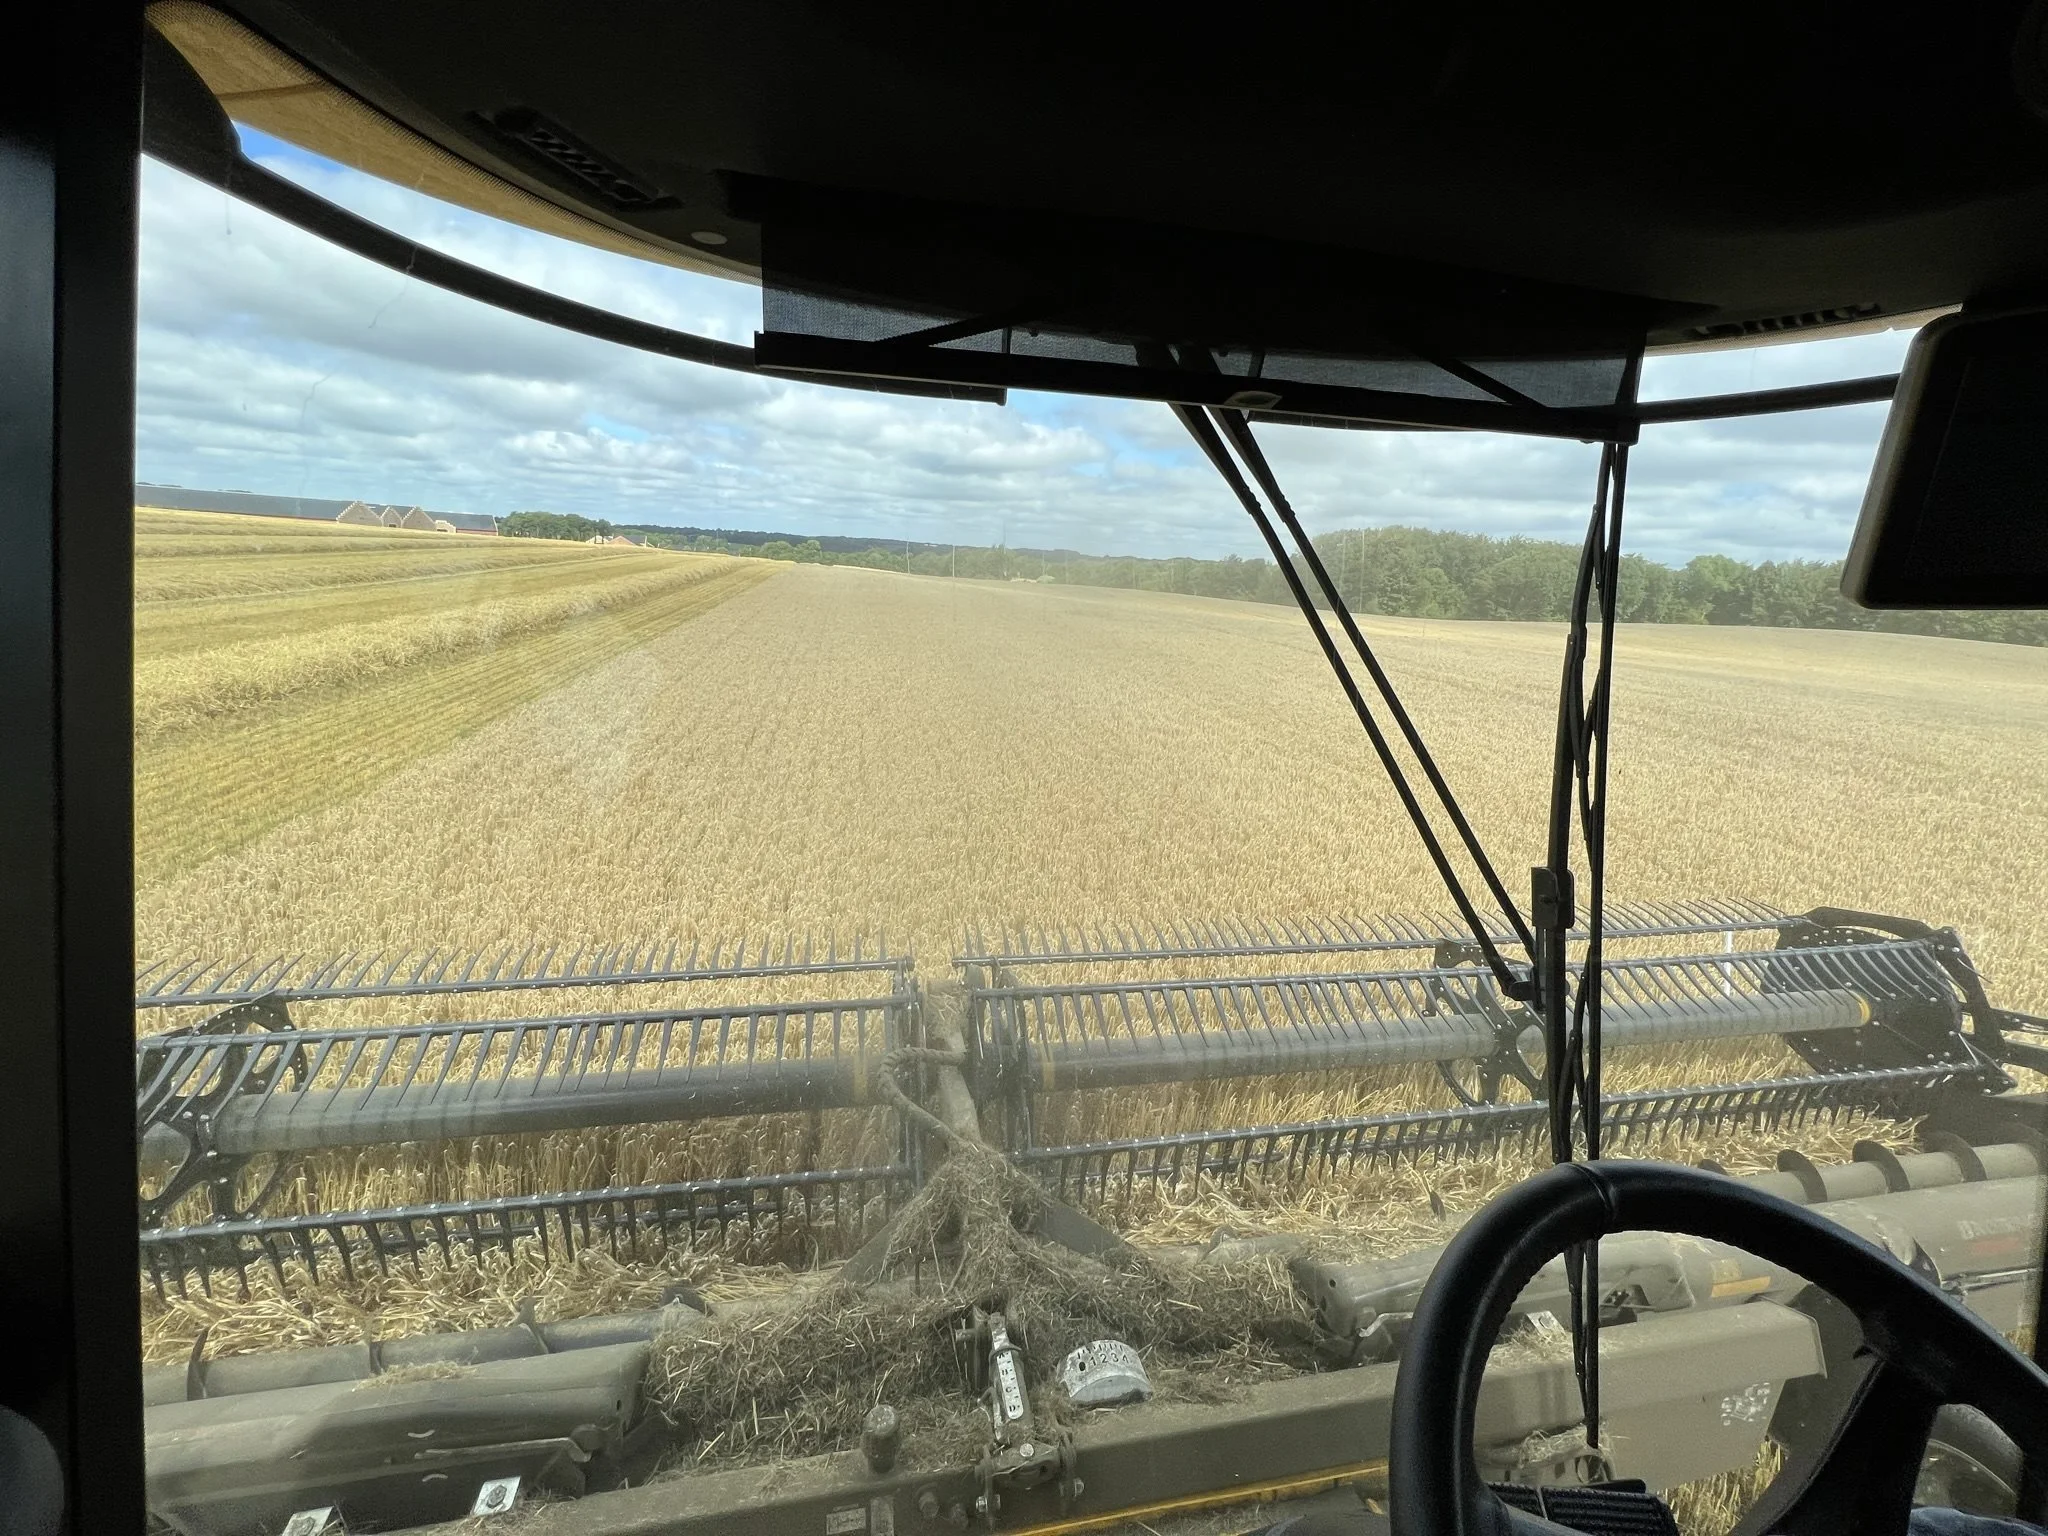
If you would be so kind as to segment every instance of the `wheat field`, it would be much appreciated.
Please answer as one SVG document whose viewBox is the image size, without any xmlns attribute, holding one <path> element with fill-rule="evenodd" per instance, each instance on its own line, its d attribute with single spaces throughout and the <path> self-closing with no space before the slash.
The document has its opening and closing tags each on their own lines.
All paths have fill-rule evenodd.
<svg viewBox="0 0 2048 1536">
<path fill-rule="evenodd" d="M 138 954 L 143 957 L 546 941 L 885 933 L 941 981 L 962 927 L 1248 915 L 1291 919 L 1443 908 L 1442 892 L 1297 614 L 1251 604 L 1033 584 L 960 582 L 860 570 L 143 511 L 138 518 Z M 1619 899 L 1744 896 L 1792 908 L 1840 904 L 1956 925 L 2001 1004 L 2048 1012 L 2048 652 L 1912 636 L 1635 626 L 1618 635 L 1609 887 Z M 1517 889 L 1540 855 L 1561 636 L 1558 626 L 1371 619 L 1367 627 L 1496 861 Z M 352 1339 L 377 1314 L 386 1330 L 495 1318 L 517 1291 L 553 1284 L 559 1309 L 634 1304 L 661 1282 L 591 1261 L 573 1294 L 532 1268 L 375 1280 L 319 1296 L 293 1290 L 145 1302 L 151 1358 L 180 1358 L 203 1323 L 220 1349 Z M 329 1207 L 734 1172 L 751 1148 L 729 1127 L 707 1139 L 638 1129 L 318 1159 L 317 1193 Z M 1231 1219 L 1366 1236 L 1381 1250 L 1430 1239 L 1429 1195 L 1470 1210 L 1527 1168 L 1508 1157 L 1442 1171 L 1386 1170 L 1242 1209 L 1219 1191 L 1128 1213 L 1147 1236 L 1176 1241 Z M 1282 1082 L 1171 1096 L 1077 1108 L 1071 1130 L 1111 1120 L 1131 1131 L 1229 1112 L 1235 1121 L 1355 1110 L 1359 1086 Z M 1724 1047 L 1639 1064 L 1642 1073 L 1706 1082 L 1782 1064 L 1776 1047 Z M 1755 1167 L 1777 1143 L 1738 1135 L 1683 1151 Z M 710 1257 L 689 1272 L 734 1287 L 756 1282 Z M 1823 1139 L 1840 1152 L 1870 1127 L 1847 1123 Z M 1390 1107 L 1421 1082 L 1372 1085 Z M 873 1129 L 855 1116 L 843 1152 Z"/>
</svg>

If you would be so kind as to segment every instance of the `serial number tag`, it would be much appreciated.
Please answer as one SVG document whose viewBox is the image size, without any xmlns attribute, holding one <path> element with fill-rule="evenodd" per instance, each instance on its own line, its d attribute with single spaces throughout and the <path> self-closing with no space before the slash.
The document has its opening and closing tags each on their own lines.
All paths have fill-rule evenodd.
<svg viewBox="0 0 2048 1536">
<path fill-rule="evenodd" d="M 997 1357 L 996 1365 L 1001 1402 L 1006 1422 L 1020 1421 L 1024 1416 L 1024 1405 L 1014 1357 L 1006 1353 Z"/>
<path fill-rule="evenodd" d="M 867 1505 L 855 1505 L 832 1509 L 826 1514 L 825 1525 L 826 1536 L 865 1536 L 869 1529 Z"/>
</svg>

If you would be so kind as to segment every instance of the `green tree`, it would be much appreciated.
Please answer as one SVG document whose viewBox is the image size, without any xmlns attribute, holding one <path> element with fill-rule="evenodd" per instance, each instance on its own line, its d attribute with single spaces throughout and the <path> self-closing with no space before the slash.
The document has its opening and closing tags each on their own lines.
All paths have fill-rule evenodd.
<svg viewBox="0 0 2048 1536">
<path fill-rule="evenodd" d="M 1560 620 L 1568 614 L 1576 580 L 1577 554 L 1568 545 L 1517 540 L 1523 545 L 1484 572 L 1473 594 L 1481 618 L 1516 620 Z"/>
<path fill-rule="evenodd" d="M 1681 572 L 1681 589 L 1685 603 L 1700 614 L 1699 621 L 1714 624 L 1745 624 L 1750 622 L 1751 607 L 1750 568 L 1727 556 L 1710 554 L 1694 557 Z"/>
</svg>

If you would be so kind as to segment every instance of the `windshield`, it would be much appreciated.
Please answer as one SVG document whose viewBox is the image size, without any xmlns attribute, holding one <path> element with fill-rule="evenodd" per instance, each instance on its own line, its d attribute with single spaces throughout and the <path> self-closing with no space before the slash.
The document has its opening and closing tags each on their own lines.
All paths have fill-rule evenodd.
<svg viewBox="0 0 2048 1536">
<path fill-rule="evenodd" d="M 1548 1161 L 1540 1037 L 1486 971 L 1256 531 L 1164 407 L 1020 394 L 1006 407 L 893 398 L 714 372 L 546 330 L 372 267 L 154 164 L 144 178 L 136 539 L 138 1106 L 153 1512 L 176 1530 L 388 1528 L 693 1477 L 713 1529 L 766 1463 L 831 1533 L 1148 1519 L 1121 1529 L 1247 1530 L 1260 1518 L 1216 1494 L 1374 1493 L 1402 1330 L 1432 1256 L 1471 1211 Z M 1607 1152 L 1712 1164 L 1873 1231 L 2023 1339 L 2041 1170 L 2009 1102 L 2034 1076 L 1989 1051 L 1985 1009 L 2048 1014 L 2048 941 L 2032 897 L 2048 867 L 2048 620 L 2039 614 L 1865 613 L 1836 590 L 1882 407 L 1649 429 L 1634 457 L 1618 598 L 1608 829 Z M 1598 450 L 1515 438 L 1271 427 L 1258 433 L 1327 566 L 1515 898 L 1543 856 L 1562 644 Z M 1480 1451 L 1491 1479 L 1528 1486 L 1644 1478 L 1692 1532 L 1726 1531 L 1799 1433 L 1829 1342 L 1797 1280 L 1739 1255 L 1648 1238 L 1603 1256 L 1607 1434 L 1584 1434 L 1556 1274 L 1531 1289 L 1497 1355 Z M 500 226 L 256 139 L 263 162 L 414 236 L 542 287 L 702 333 L 745 338 L 758 295 Z M 1901 335 L 1649 361 L 1645 394 L 1683 396 L 1893 370 Z M 1110 1421 L 1137 1398 L 1223 1414 L 1164 1450 Z M 814 1457 L 858 1448 L 868 1481 L 849 1494 Z M 1999 1474 L 1981 1446 L 1936 1492 Z M 1883 1205 L 1924 1186 L 1957 1192 L 1946 1207 Z"/>
</svg>

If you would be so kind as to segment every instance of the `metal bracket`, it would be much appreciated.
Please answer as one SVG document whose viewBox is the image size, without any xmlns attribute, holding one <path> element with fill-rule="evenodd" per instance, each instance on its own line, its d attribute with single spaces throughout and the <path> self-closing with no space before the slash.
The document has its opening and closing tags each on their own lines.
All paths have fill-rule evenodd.
<svg viewBox="0 0 2048 1536">
<path fill-rule="evenodd" d="M 990 1422 L 990 1446 L 975 1469 L 980 1488 L 973 1510 L 986 1529 L 994 1530 L 1005 1493 L 1027 1491 L 1058 1480 L 1063 1509 L 1079 1494 L 1079 1482 L 1074 1473 L 1076 1455 L 1070 1438 L 1058 1431 L 1041 1435 L 1026 1387 L 1021 1362 L 1027 1334 L 1023 1318 L 977 1308 L 955 1320 L 952 1336 L 971 1389 L 979 1394 Z"/>
<path fill-rule="evenodd" d="M 1000 1112 L 1005 1146 L 1029 1146 L 1034 1140 L 1033 1114 L 1027 1031 L 1019 1026 L 1019 1005 L 1014 997 L 1004 997 L 992 1003 L 983 1000 L 987 1053 L 979 1065 L 979 1080 L 973 1082 L 978 1107 L 985 1118 L 993 1111 Z M 1018 979 L 1010 969 L 993 967 L 990 981 L 995 988 L 1015 987 Z"/>
<path fill-rule="evenodd" d="M 470 1511 L 474 1518 L 508 1513 L 515 1507 L 521 1484 L 521 1477 L 514 1475 L 485 1481 L 481 1486 Z"/>
<path fill-rule="evenodd" d="M 213 1118 L 222 1105 L 238 1094 L 266 1094 L 285 1076 L 295 1089 L 303 1085 L 306 1069 L 302 1049 L 280 1049 L 268 1064 L 252 1070 L 246 1066 L 251 1052 L 264 1049 L 260 1040 L 210 1050 L 196 1043 L 209 1037 L 290 1033 L 296 1028 L 282 999 L 272 993 L 225 1008 L 199 1024 L 152 1037 L 164 1044 L 153 1063 L 148 1056 L 138 1056 L 137 1137 L 159 1125 L 173 1131 L 186 1143 L 184 1157 L 156 1193 L 140 1199 L 141 1226 L 157 1227 L 194 1188 L 206 1187 L 215 1219 L 249 1219 L 264 1205 L 285 1174 L 281 1161 L 258 1191 L 246 1202 L 235 1199 L 236 1183 L 249 1158 L 223 1156 L 213 1142 Z M 187 1080 L 194 1072 L 201 1077 L 196 1084 Z"/>
<path fill-rule="evenodd" d="M 1483 1060 L 1438 1062 L 1439 1075 L 1456 1099 L 1467 1107 L 1498 1103 L 1500 1084 L 1506 1079 L 1521 1083 L 1533 1101 L 1543 1098 L 1542 1085 L 1520 1050 L 1520 1037 L 1532 1026 L 1541 1027 L 1538 1020 L 1519 1006 L 1502 1001 L 1491 981 L 1481 981 L 1470 996 L 1455 994 L 1438 980 L 1428 984 L 1432 1012 L 1446 1012 L 1469 1016 L 1475 1012 L 1472 1003 L 1476 998 L 1477 1012 L 1495 1032 L 1495 1053 Z M 1445 969 L 1481 964 L 1485 957 L 1476 945 L 1453 939 L 1436 944 L 1432 962 L 1434 969 Z"/>
<path fill-rule="evenodd" d="M 1765 972 L 1764 991 L 1793 990 L 1812 984 L 1819 953 L 1859 946 L 1891 946 L 1892 954 L 1883 964 L 1850 962 L 1841 977 L 1820 981 L 1855 991 L 1863 1000 L 1870 1017 L 1862 1028 L 1823 1035 L 1787 1035 L 1788 1044 L 1822 1071 L 1928 1063 L 1976 1070 L 1993 1093 L 2013 1086 L 1995 1063 L 2007 1057 L 1998 1012 L 1989 1004 L 1976 971 L 1954 929 L 1934 929 L 1912 921 L 1834 909 L 1818 909 L 1784 925 L 1771 955 L 1777 970 Z"/>
</svg>

